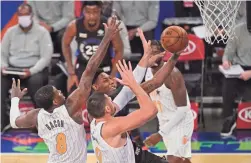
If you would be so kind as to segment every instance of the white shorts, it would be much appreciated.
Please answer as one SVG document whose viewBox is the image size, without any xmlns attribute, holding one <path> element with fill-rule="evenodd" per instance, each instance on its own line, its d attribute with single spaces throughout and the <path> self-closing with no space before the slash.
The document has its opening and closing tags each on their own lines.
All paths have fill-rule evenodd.
<svg viewBox="0 0 251 163">
<path fill-rule="evenodd" d="M 191 140 L 194 127 L 194 124 L 192 112 L 191 113 L 187 113 L 186 117 L 176 126 L 174 127 L 166 137 L 163 137 L 163 140 L 167 149 L 167 155 L 172 155 L 178 157 L 187 158 L 191 158 Z"/>
</svg>

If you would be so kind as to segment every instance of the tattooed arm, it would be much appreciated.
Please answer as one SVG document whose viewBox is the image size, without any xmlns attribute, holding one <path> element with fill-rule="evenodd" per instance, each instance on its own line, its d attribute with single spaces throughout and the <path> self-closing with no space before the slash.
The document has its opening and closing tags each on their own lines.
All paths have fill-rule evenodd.
<svg viewBox="0 0 251 163">
<path fill-rule="evenodd" d="M 176 64 L 180 54 L 176 53 L 172 55 L 172 56 L 164 66 L 159 70 L 156 73 L 151 80 L 148 81 L 141 84 L 141 86 L 145 91 L 146 93 L 150 93 L 159 87 L 164 83 L 166 79 L 171 73 L 175 65 Z"/>
<path fill-rule="evenodd" d="M 66 105 L 70 116 L 77 122 L 81 124 L 83 120 L 82 121 L 81 115 L 82 107 L 86 102 L 89 96 L 91 90 L 91 86 L 93 78 L 106 53 L 107 50 L 110 42 L 114 35 L 119 31 L 118 28 L 119 22 L 117 25 L 116 22 L 116 18 L 117 17 L 113 16 L 111 24 L 108 25 L 104 24 L 106 30 L 105 35 L 100 44 L 95 55 L 92 56 L 89 61 L 86 68 L 81 77 L 78 88 L 69 96 L 66 102 Z"/>
</svg>

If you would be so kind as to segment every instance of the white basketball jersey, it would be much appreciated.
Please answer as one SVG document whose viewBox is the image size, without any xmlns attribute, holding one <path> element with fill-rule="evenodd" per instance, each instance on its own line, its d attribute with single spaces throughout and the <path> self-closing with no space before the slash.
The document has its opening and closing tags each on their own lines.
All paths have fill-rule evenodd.
<svg viewBox="0 0 251 163">
<path fill-rule="evenodd" d="M 177 109 L 177 107 L 174 100 L 173 95 L 170 89 L 169 89 L 163 84 L 162 86 L 150 93 L 150 96 L 152 100 L 155 104 L 158 109 L 158 113 L 157 115 L 159 122 L 160 126 L 164 125 L 166 123 L 172 118 L 175 113 Z M 152 79 L 153 76 L 151 68 L 148 68 L 146 74 L 145 79 L 146 81 Z M 187 106 L 190 106 L 190 102 L 189 100 L 188 93 L 187 95 Z"/>
<path fill-rule="evenodd" d="M 101 135 L 101 131 L 102 127 L 105 122 L 100 122 L 96 124 L 95 123 L 95 118 L 91 123 L 91 135 L 92 143 L 95 154 L 98 161 L 98 163 L 135 163 L 135 159 L 134 150 L 131 139 L 130 138 L 128 134 L 127 136 L 127 140 L 125 145 L 121 147 L 117 148 L 112 147 L 108 144 L 105 141 L 102 137 Z"/>
<path fill-rule="evenodd" d="M 85 163 L 87 158 L 86 137 L 85 128 L 84 130 L 84 125 L 80 125 L 75 122 L 69 115 L 65 105 L 63 105 L 53 110 L 53 113 L 50 113 L 42 109 L 39 111 L 37 120 L 38 124 L 38 134 L 44 141 L 48 147 L 49 151 L 49 156 L 48 163 Z"/>
</svg>

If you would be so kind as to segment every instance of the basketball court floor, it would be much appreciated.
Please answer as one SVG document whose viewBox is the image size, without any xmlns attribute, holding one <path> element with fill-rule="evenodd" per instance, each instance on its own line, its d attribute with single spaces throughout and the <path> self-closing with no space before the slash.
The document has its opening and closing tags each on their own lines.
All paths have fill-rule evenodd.
<svg viewBox="0 0 251 163">
<path fill-rule="evenodd" d="M 251 156 L 247 154 L 194 154 L 192 159 L 192 163 L 250 163 L 251 161 Z M 35 155 L 37 154 L 24 154 L 26 155 L 20 154 L 16 155 L 12 154 L 2 154 L 2 157 L 1 162 L 4 163 L 46 163 L 47 159 L 47 155 L 41 154 Z M 94 154 L 88 154 L 88 158 L 87 163 L 96 163 L 96 160 Z"/>
<path fill-rule="evenodd" d="M 251 163 L 251 131 L 238 131 L 234 136 L 224 139 L 220 137 L 219 133 L 215 132 L 194 132 L 192 139 L 192 148 L 193 152 L 192 161 L 194 163 Z M 1 163 L 46 163 L 48 156 L 48 150 L 42 139 L 35 134 L 31 133 L 28 131 L 19 132 L 21 131 L 11 131 L 13 132 L 8 132 L 1 135 Z M 87 163 L 96 163 L 95 154 L 94 156 L 89 134 L 87 135 L 87 139 L 88 159 Z M 163 142 L 159 142 L 154 148 L 150 148 L 149 150 L 154 153 L 160 155 L 165 154 L 166 150 Z M 145 132 L 141 134 L 145 139 L 150 133 Z"/>
</svg>

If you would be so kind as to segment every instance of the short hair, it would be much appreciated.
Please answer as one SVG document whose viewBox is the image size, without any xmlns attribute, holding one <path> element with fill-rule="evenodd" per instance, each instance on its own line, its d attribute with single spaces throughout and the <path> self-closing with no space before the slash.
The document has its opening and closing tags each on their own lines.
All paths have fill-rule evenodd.
<svg viewBox="0 0 251 163">
<path fill-rule="evenodd" d="M 158 46 L 159 50 L 162 52 L 164 52 L 165 51 L 160 42 L 161 41 L 155 40 L 151 40 L 151 46 Z"/>
<path fill-rule="evenodd" d="M 35 101 L 37 106 L 46 110 L 48 110 L 53 104 L 54 95 L 53 86 L 51 85 L 47 85 L 42 87 L 35 93 Z"/>
<path fill-rule="evenodd" d="M 92 83 L 93 85 L 96 81 L 99 75 L 104 72 L 103 69 L 99 68 L 96 72 L 92 81 Z"/>
<path fill-rule="evenodd" d="M 31 5 L 27 3 L 23 3 L 18 7 L 17 12 L 21 6 L 21 8 L 22 8 L 26 6 L 29 8 L 30 13 L 34 13 L 33 12 Z"/>
<path fill-rule="evenodd" d="M 93 92 L 91 96 L 89 98 L 87 102 L 87 110 L 90 115 L 95 118 L 100 118 L 104 116 L 105 114 L 105 107 L 106 101 L 105 94 L 103 93 L 97 92 Z"/>
<path fill-rule="evenodd" d="M 89 6 L 97 6 L 101 8 L 102 8 L 103 2 L 100 0 L 101 1 L 97 0 L 99 1 L 83 1 L 82 4 L 82 10 L 80 11 L 83 11 L 84 7 Z"/>
</svg>

